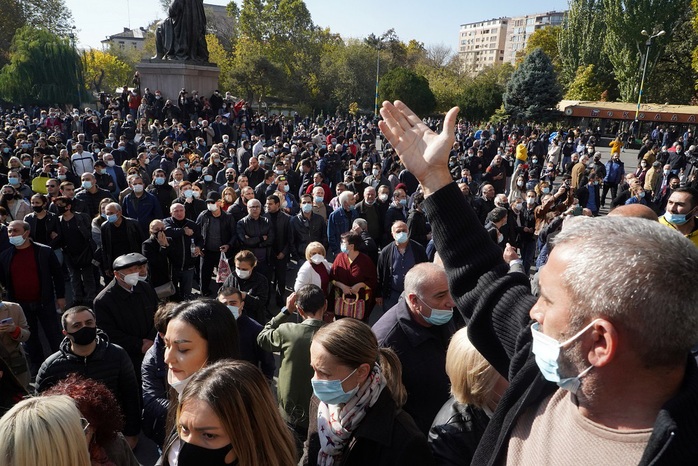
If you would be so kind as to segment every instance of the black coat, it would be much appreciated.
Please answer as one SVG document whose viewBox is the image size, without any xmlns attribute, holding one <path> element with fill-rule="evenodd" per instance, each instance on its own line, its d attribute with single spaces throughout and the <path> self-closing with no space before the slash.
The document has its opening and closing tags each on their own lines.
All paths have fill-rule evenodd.
<svg viewBox="0 0 698 466">
<path fill-rule="evenodd" d="M 482 410 L 469 405 L 460 403 L 451 397 L 443 406 L 435 418 L 429 433 L 428 440 L 437 465 L 442 466 L 459 466 L 465 464 L 469 464 L 480 440 L 489 422 L 489 418 Z"/>
<path fill-rule="evenodd" d="M 394 249 L 393 247 L 395 243 L 391 242 L 381 250 L 378 258 L 377 267 L 378 284 L 376 292 L 376 297 L 381 297 L 386 298 L 390 295 L 391 289 L 393 255 Z M 428 262 L 428 260 L 425 248 L 414 240 L 409 239 L 409 247 L 412 251 L 414 258 L 415 265 L 419 263 Z"/>
<path fill-rule="evenodd" d="M 98 329 L 97 345 L 93 353 L 86 357 L 77 356 L 71 350 L 70 340 L 66 337 L 62 342 L 58 351 L 46 359 L 41 366 L 36 378 L 37 393 L 43 392 L 65 378 L 71 373 L 77 373 L 85 377 L 101 382 L 114 394 L 124 415 L 125 420 L 124 435 L 131 436 L 136 435 L 140 432 L 141 420 L 141 406 L 138 384 L 132 363 L 124 349 L 110 342 L 108 338 L 102 331 Z"/>
<path fill-rule="evenodd" d="M 193 221 L 186 218 L 180 223 L 172 217 L 168 217 L 163 220 L 165 227 L 165 233 L 168 238 L 171 238 L 169 256 L 172 270 L 184 270 L 196 267 L 199 263 L 199 259 L 191 256 L 191 247 L 192 239 L 196 246 L 203 249 L 203 239 L 199 225 Z M 195 232 L 192 236 L 186 236 L 184 232 L 186 226 Z"/>
<path fill-rule="evenodd" d="M 368 409 L 364 418 L 354 431 L 338 466 L 427 466 L 435 464 L 425 437 L 418 429 L 412 418 L 404 411 L 396 407 L 388 388 L 384 388 L 374 406 Z M 317 413 L 319 401 L 314 395 L 310 403 L 310 422 L 308 434 L 300 464 L 306 466 L 316 466 L 320 445 L 317 428 Z"/>
<path fill-rule="evenodd" d="M 172 238 L 168 238 L 169 246 L 163 249 L 155 237 L 152 235 L 142 243 L 142 254 L 148 260 L 149 282 L 153 288 L 163 285 L 171 280 L 170 267 L 170 256 L 175 248 Z"/>
<path fill-rule="evenodd" d="M 52 306 L 55 299 L 65 298 L 65 283 L 60 264 L 53 251 L 50 247 L 37 243 L 32 243 L 39 276 L 42 303 L 46 306 Z M 0 253 L 0 283 L 4 286 L 7 291 L 7 299 L 15 302 L 14 291 L 10 269 L 11 262 L 16 252 L 16 247 L 12 247 Z"/>
<path fill-rule="evenodd" d="M 310 242 L 316 241 L 321 243 L 326 248 L 328 247 L 327 228 L 325 220 L 319 215 L 311 212 L 310 219 L 306 219 L 302 212 L 294 216 L 290 220 L 290 224 L 292 243 L 292 253 L 298 258 L 305 258 L 305 249 Z"/>
<path fill-rule="evenodd" d="M 52 240 L 50 238 L 51 232 L 59 233 L 59 220 L 58 216 L 51 212 L 47 212 L 44 225 L 46 230 L 45 234 L 49 241 L 46 245 L 50 246 L 55 249 L 58 248 L 58 237 Z M 38 220 L 35 212 L 32 212 L 24 217 L 24 221 L 30 224 L 30 236 L 34 241 L 35 236 L 37 221 Z"/>
<path fill-rule="evenodd" d="M 157 335 L 154 344 L 146 353 L 141 366 L 143 409 L 143 431 L 146 436 L 154 441 L 157 445 L 162 446 L 165 440 L 166 422 L 169 405 L 169 394 L 170 388 L 167 381 L 168 368 L 164 361 L 164 341 Z"/>
</svg>

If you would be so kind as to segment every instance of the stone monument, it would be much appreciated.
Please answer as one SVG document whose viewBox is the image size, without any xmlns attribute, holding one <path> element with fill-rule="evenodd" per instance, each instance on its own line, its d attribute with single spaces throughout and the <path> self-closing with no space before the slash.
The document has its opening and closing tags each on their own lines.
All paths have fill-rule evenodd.
<svg viewBox="0 0 698 466">
<path fill-rule="evenodd" d="M 153 90 L 160 90 L 165 98 L 175 100 L 182 88 L 199 91 L 199 95 L 209 97 L 217 87 L 220 71 L 215 64 L 209 62 L 209 56 L 205 38 L 206 30 L 206 17 L 202 0 L 172 0 L 168 12 L 168 17 L 159 23 L 156 30 L 156 56 L 137 65 L 141 78 L 141 86 Z"/>
</svg>

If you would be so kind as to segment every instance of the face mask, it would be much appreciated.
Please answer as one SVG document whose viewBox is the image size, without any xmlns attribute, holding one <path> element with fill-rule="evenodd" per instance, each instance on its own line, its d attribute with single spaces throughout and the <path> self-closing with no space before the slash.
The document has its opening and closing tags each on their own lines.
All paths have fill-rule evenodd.
<svg viewBox="0 0 698 466">
<path fill-rule="evenodd" d="M 97 169 L 98 174 L 102 175 L 106 173 L 106 169 Z"/>
<path fill-rule="evenodd" d="M 532 159 L 532 163 L 535 164 L 537 164 L 538 160 L 536 159 Z"/>
<path fill-rule="evenodd" d="M 670 170 L 664 170 L 663 173 L 666 177 L 668 175 L 670 174 Z"/>
<path fill-rule="evenodd" d="M 193 191 L 190 189 L 186 189 L 188 190 L 184 190 L 184 195 L 186 198 L 190 198 L 193 197 Z"/>
<path fill-rule="evenodd" d="M 669 223 L 676 225 L 681 225 L 686 224 L 692 214 L 673 214 L 667 211 L 664 215 L 664 219 Z"/>
<path fill-rule="evenodd" d="M 302 207 L 302 211 L 305 213 L 310 213 L 312 210 L 312 204 L 303 204 Z"/>
<path fill-rule="evenodd" d="M 8 181 L 11 185 L 18 185 L 19 183 L 19 178 L 15 177 L 10 177 L 9 176 Z"/>
<path fill-rule="evenodd" d="M 85 346 L 93 342 L 96 338 L 96 327 L 82 327 L 82 328 L 72 333 L 68 333 L 74 343 L 78 345 Z"/>
<path fill-rule="evenodd" d="M 92 182 L 90 181 L 83 181 L 82 183 L 82 187 L 87 190 L 91 189 L 92 187 Z"/>
<path fill-rule="evenodd" d="M 512 206 L 513 209 L 518 212 L 522 210 L 523 206 L 522 205 L 517 203 Z"/>
<path fill-rule="evenodd" d="M 282 170 L 274 170 L 274 173 L 277 175 L 283 175 L 284 173 L 284 171 Z"/>
<path fill-rule="evenodd" d="M 536 362 L 541 372 L 546 380 L 557 383 L 560 387 L 573 393 L 576 393 L 581 383 L 580 379 L 595 366 L 590 366 L 575 377 L 566 378 L 562 378 L 559 371 L 559 357 L 561 348 L 568 345 L 583 334 L 600 319 L 596 319 L 589 324 L 569 339 L 561 343 L 551 337 L 544 334 L 538 330 L 540 324 L 536 322 L 531 326 L 531 330 L 533 338 L 532 352 L 534 353 Z"/>
<path fill-rule="evenodd" d="M 43 211 L 43 206 L 32 206 L 32 210 L 37 213 L 41 213 L 39 212 Z"/>
<path fill-rule="evenodd" d="M 216 203 L 209 203 L 207 204 L 207 208 L 210 212 L 214 212 L 218 210 L 218 207 Z"/>
<path fill-rule="evenodd" d="M 203 171 L 202 170 L 202 167 L 194 167 L 194 171 L 199 172 Z"/>
<path fill-rule="evenodd" d="M 284 185 L 284 192 L 289 192 L 290 188 L 289 185 Z"/>
<path fill-rule="evenodd" d="M 594 181 L 593 184 L 595 186 L 599 184 L 599 182 L 598 181 Z"/>
<path fill-rule="evenodd" d="M 341 244 L 340 247 L 341 252 L 347 254 L 349 253 L 347 245 L 343 244 Z"/>
<path fill-rule="evenodd" d="M 26 240 L 21 236 L 12 236 L 8 238 L 10 242 L 13 246 L 18 247 L 24 244 Z"/>
<path fill-rule="evenodd" d="M 322 196 L 315 196 L 314 199 L 315 203 L 321 204 L 324 200 L 324 197 Z"/>
<path fill-rule="evenodd" d="M 233 168 L 234 164 L 230 162 L 226 164 L 226 168 Z"/>
<path fill-rule="evenodd" d="M 315 255 L 311 256 L 310 261 L 314 264 L 318 265 L 322 263 L 324 261 L 324 257 L 322 255 L 318 254 L 313 254 Z"/>
<path fill-rule="evenodd" d="M 132 186 L 132 188 L 135 193 L 139 193 L 143 192 L 144 188 L 144 186 L 140 184 L 136 184 Z"/>
<path fill-rule="evenodd" d="M 550 192 L 550 188 L 546 187 L 543 187 L 541 191 L 545 194 L 549 193 Z"/>
<path fill-rule="evenodd" d="M 639 193 L 639 198 L 641 198 L 641 199 L 645 197 L 645 192 L 643 191 Z"/>
<path fill-rule="evenodd" d="M 228 305 L 227 307 L 231 312 L 236 320 L 239 318 L 239 307 L 237 306 Z"/>
<path fill-rule="evenodd" d="M 201 194 L 201 192 L 199 191 L 193 191 L 192 193 L 193 197 L 197 199 L 200 198 Z"/>
<path fill-rule="evenodd" d="M 524 184 L 523 181 L 517 181 L 517 186 L 519 187 L 523 187 Z"/>
<path fill-rule="evenodd" d="M 31 165 L 31 161 L 26 160 L 21 163 L 26 167 L 32 166 Z"/>
<path fill-rule="evenodd" d="M 63 174 L 59 174 L 57 177 L 58 179 L 62 181 L 66 179 L 67 177 L 67 176 Z"/>
<path fill-rule="evenodd" d="M 374 169 L 372 170 L 372 174 L 374 177 L 378 177 L 379 175 L 379 171 L 378 169 Z"/>
<path fill-rule="evenodd" d="M 123 274 L 122 279 L 127 285 L 131 286 L 135 286 L 139 281 L 139 272 L 135 272 L 130 274 L 124 275 Z"/>
<path fill-rule="evenodd" d="M 407 200 L 405 199 L 401 199 L 399 202 L 400 205 L 402 206 L 406 206 L 407 204 Z"/>
<path fill-rule="evenodd" d="M 225 465 L 225 458 L 232 449 L 232 443 L 221 448 L 215 449 L 209 449 L 188 443 L 180 440 L 181 444 L 177 458 L 177 464 L 181 466 L 196 466 L 204 464 L 212 466 Z"/>
<path fill-rule="evenodd" d="M 214 178 L 210 175 L 205 175 L 204 177 L 204 181 L 207 182 L 211 182 L 213 179 Z"/>
<path fill-rule="evenodd" d="M 453 311 L 449 309 L 439 309 L 431 308 L 431 316 L 427 317 L 422 315 L 423 319 L 428 323 L 435 326 L 440 326 L 446 324 L 451 320 L 453 315 Z M 426 307 L 428 307 L 422 298 L 418 298 Z"/>
<path fill-rule="evenodd" d="M 354 374 L 358 368 L 357 368 L 342 380 L 323 380 L 311 379 L 314 395 L 321 401 L 329 405 L 336 405 L 346 403 L 358 390 L 358 386 L 346 393 L 342 387 L 342 383 Z"/>
<path fill-rule="evenodd" d="M 648 165 L 645 163 L 641 163 L 641 167 L 644 168 Z"/>
<path fill-rule="evenodd" d="M 408 240 L 408 233 L 404 232 L 400 232 L 395 235 L 395 239 L 398 244 L 405 244 Z"/>
<path fill-rule="evenodd" d="M 388 195 L 386 194 L 380 194 L 378 197 L 378 199 L 382 202 L 386 202 L 388 198 Z"/>
<path fill-rule="evenodd" d="M 172 376 L 172 372 L 168 370 L 168 384 L 177 392 L 180 397 L 182 393 L 187 384 L 195 374 L 195 372 L 188 377 L 182 380 L 177 380 Z"/>
<path fill-rule="evenodd" d="M 118 218 L 117 214 L 113 214 L 111 215 L 107 215 L 106 218 L 107 222 L 111 223 L 115 223 L 116 222 Z"/>
<path fill-rule="evenodd" d="M 236 275 L 241 279 L 248 279 L 251 275 L 252 270 L 243 270 L 236 267 Z"/>
</svg>

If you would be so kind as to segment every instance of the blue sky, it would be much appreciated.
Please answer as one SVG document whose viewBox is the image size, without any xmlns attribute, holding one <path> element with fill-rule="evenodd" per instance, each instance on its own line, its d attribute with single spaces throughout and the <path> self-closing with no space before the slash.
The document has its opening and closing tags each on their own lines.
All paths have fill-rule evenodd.
<svg viewBox="0 0 698 466">
<path fill-rule="evenodd" d="M 479 21 L 504 16 L 512 16 L 567 9 L 568 0 L 538 0 L 534 2 L 503 0 L 493 3 L 483 1 L 429 0 L 352 0 L 348 2 L 333 0 L 305 0 L 315 24 L 328 28 L 344 37 L 364 37 L 371 33 L 380 34 L 391 28 L 395 29 L 399 37 L 404 41 L 415 39 L 427 45 L 443 44 L 456 51 L 459 26 L 464 23 Z M 121 31 L 125 27 L 147 26 L 153 19 L 165 17 L 158 0 L 65 0 L 66 5 L 71 9 L 78 32 L 80 48 L 88 47 L 99 48 L 101 39 Z M 207 4 L 227 5 L 228 0 L 205 0 Z"/>
</svg>

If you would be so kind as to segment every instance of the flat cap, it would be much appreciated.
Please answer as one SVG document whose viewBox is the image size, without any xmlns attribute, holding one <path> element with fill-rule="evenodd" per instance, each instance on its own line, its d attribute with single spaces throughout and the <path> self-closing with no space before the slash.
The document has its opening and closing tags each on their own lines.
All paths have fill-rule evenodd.
<svg viewBox="0 0 698 466">
<path fill-rule="evenodd" d="M 124 269 L 131 267 L 135 265 L 142 265 L 147 263 L 146 257 L 141 254 L 137 253 L 128 253 L 120 256 L 114 260 L 112 269 L 116 271 Z"/>
</svg>

